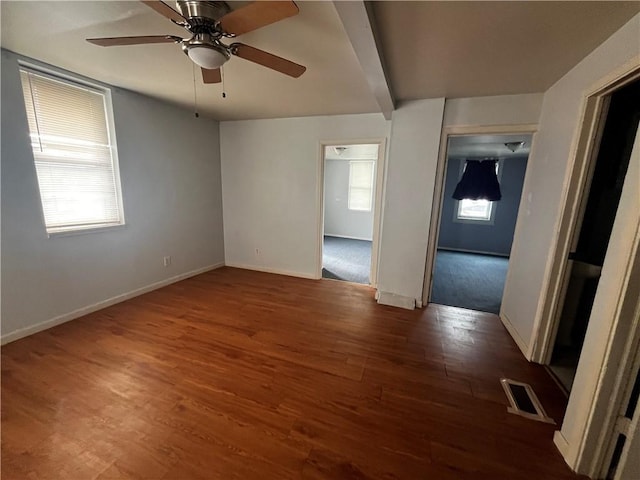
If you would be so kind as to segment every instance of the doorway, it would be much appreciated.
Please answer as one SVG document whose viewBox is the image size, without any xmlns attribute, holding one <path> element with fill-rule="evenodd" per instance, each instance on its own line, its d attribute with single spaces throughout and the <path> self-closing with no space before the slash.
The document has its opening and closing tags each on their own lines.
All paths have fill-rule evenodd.
<svg viewBox="0 0 640 480">
<path fill-rule="evenodd" d="M 430 302 L 498 314 L 500 309 L 510 253 L 532 138 L 530 133 L 510 134 L 451 135 L 447 137 L 444 176 L 437 239 L 432 274 Z M 498 192 L 483 191 L 490 179 L 497 186 Z M 475 175 L 473 170 L 484 169 L 491 179 Z"/>
<path fill-rule="evenodd" d="M 599 135 L 600 139 L 598 151 L 588 168 L 589 174 L 584 188 L 565 269 L 563 296 L 558 303 L 556 333 L 549 364 L 549 368 L 567 391 L 571 391 L 583 345 L 591 312 L 623 188 L 640 119 L 640 81 L 636 81 L 614 92 L 607 100 L 608 107 Z"/>
<path fill-rule="evenodd" d="M 377 251 L 377 231 L 376 227 L 377 212 L 379 160 L 381 147 L 381 143 L 364 143 L 360 144 L 335 144 L 323 146 L 323 193 L 321 278 L 371 285 L 374 284 L 376 257 L 373 253 Z"/>
</svg>

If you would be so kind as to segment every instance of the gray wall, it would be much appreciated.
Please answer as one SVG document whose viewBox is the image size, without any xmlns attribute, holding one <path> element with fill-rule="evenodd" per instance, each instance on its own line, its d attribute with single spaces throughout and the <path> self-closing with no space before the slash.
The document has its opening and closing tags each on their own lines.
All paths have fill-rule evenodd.
<svg viewBox="0 0 640 480">
<path fill-rule="evenodd" d="M 442 212 L 439 234 L 438 247 L 460 250 L 494 253 L 508 256 L 510 253 L 523 185 L 527 161 L 527 156 L 504 159 L 500 180 L 502 199 L 494 204 L 495 212 L 493 224 L 486 223 L 480 224 L 463 223 L 454 221 L 455 210 L 458 203 L 451 197 L 460 177 L 460 165 L 464 160 L 452 159 L 448 161 Z"/>
<path fill-rule="evenodd" d="M 2 223 L 1 228 L 2 338 L 21 330 L 33 331 L 110 299 L 202 270 L 224 261 L 221 187 L 218 122 L 202 118 L 196 120 L 191 112 L 129 91 L 113 88 L 112 95 L 126 226 L 101 232 L 48 238 L 43 223 L 37 183 L 18 71 L 18 56 L 2 49 L 1 118 L 1 205 Z M 165 268 L 162 261 L 165 255 L 172 256 L 172 264 Z"/>
<path fill-rule="evenodd" d="M 349 172 L 349 160 L 335 160 L 327 159 L 325 163 L 324 180 L 324 235 L 346 237 L 367 240 L 372 240 L 374 215 L 373 209 L 369 212 L 348 210 Z"/>
</svg>

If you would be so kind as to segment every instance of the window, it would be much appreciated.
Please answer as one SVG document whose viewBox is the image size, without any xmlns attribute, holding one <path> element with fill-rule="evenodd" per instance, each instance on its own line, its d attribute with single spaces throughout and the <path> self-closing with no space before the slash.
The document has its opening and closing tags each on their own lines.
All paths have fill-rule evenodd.
<svg viewBox="0 0 640 480">
<path fill-rule="evenodd" d="M 489 221 L 491 220 L 492 206 L 493 202 L 486 200 L 475 200 L 463 199 L 458 202 L 458 207 L 457 218 L 465 220 L 474 220 Z"/>
<path fill-rule="evenodd" d="M 463 199 L 458 201 L 454 220 L 462 222 L 466 222 L 493 223 L 493 215 L 495 212 L 495 202 L 480 199 L 480 200 Z M 496 162 L 496 173 L 499 177 L 501 162 Z M 465 162 L 462 161 L 460 175 L 464 172 Z"/>
<path fill-rule="evenodd" d="M 348 203 L 348 209 L 350 210 L 370 212 L 372 210 L 373 198 L 374 161 L 349 161 L 349 180 Z"/>
<path fill-rule="evenodd" d="M 20 72 L 34 158 L 45 224 L 47 233 L 56 233 L 120 225 L 124 224 L 115 143 L 113 136 L 109 94 L 108 90 L 77 83 L 23 67 Z"/>
</svg>

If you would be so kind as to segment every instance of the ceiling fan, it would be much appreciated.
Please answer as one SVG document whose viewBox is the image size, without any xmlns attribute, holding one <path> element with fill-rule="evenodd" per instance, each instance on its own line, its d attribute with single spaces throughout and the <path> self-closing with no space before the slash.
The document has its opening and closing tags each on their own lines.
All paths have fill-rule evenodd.
<svg viewBox="0 0 640 480">
<path fill-rule="evenodd" d="M 226 1 L 176 0 L 178 11 L 161 1 L 154 0 L 140 1 L 191 33 L 191 37 L 185 39 L 172 35 L 136 36 L 124 37 L 94 38 L 86 39 L 90 43 L 104 47 L 113 46 L 166 43 L 180 44 L 183 51 L 196 64 L 201 67 L 204 83 L 221 83 L 220 67 L 234 55 L 290 76 L 296 78 L 305 73 L 306 67 L 248 45 L 236 42 L 228 45 L 222 42 L 222 38 L 232 38 L 297 14 L 299 10 L 293 1 L 258 1 L 232 11 Z"/>
</svg>

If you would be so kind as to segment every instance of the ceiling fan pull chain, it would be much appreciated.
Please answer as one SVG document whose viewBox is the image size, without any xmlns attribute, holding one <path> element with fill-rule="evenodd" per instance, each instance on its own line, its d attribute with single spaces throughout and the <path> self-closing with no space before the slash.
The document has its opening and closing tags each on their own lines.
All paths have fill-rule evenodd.
<svg viewBox="0 0 640 480">
<path fill-rule="evenodd" d="M 194 98 L 194 114 L 195 118 L 199 118 L 199 115 L 197 107 L 197 91 L 196 87 L 195 68 L 195 64 L 192 63 L 193 86 Z"/>
<path fill-rule="evenodd" d="M 224 68 L 221 67 L 220 69 L 221 73 L 222 89 L 222 98 L 226 98 L 226 95 L 224 83 Z"/>
</svg>

